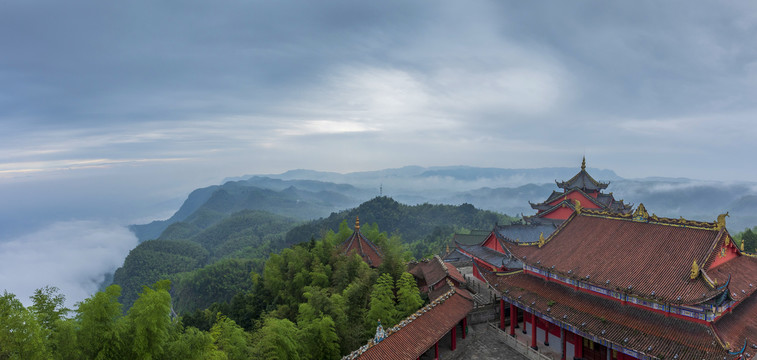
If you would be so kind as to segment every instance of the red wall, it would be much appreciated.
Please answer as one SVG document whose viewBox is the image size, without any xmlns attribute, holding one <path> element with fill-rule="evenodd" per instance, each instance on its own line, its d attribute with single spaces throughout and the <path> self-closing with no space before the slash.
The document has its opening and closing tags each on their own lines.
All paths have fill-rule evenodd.
<svg viewBox="0 0 757 360">
<path fill-rule="evenodd" d="M 543 215 L 544 218 L 557 219 L 565 220 L 566 219 L 574 212 L 572 208 L 566 207 L 562 207 L 564 208 L 559 208 L 555 210 L 544 216 Z"/>
<path fill-rule="evenodd" d="M 501 253 L 505 253 L 505 252 L 501 245 L 494 234 L 492 232 L 487 239 L 483 244 L 483 246 L 499 252 Z"/>
<path fill-rule="evenodd" d="M 707 270 L 709 270 L 739 256 L 736 247 L 731 239 L 729 246 L 722 246 L 715 251 L 714 251 L 713 255 L 715 259 Z M 725 247 L 725 256 L 721 256 L 722 252 L 720 251 Z"/>
</svg>

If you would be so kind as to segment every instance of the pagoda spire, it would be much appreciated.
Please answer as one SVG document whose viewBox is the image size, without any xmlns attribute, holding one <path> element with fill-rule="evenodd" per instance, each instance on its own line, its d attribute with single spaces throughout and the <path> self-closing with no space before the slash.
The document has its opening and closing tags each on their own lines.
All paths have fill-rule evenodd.
<svg viewBox="0 0 757 360">
<path fill-rule="evenodd" d="M 585 156 L 583 156 L 581 167 L 581 170 L 585 170 L 586 166 Z"/>
<path fill-rule="evenodd" d="M 355 231 L 359 231 L 360 228 L 359 217 L 358 215 L 356 218 L 355 229 Z"/>
</svg>

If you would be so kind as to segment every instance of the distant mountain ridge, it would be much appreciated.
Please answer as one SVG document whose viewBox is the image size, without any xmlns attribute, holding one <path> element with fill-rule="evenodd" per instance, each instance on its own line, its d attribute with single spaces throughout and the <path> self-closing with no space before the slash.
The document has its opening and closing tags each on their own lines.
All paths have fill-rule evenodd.
<svg viewBox="0 0 757 360">
<path fill-rule="evenodd" d="M 555 181 L 567 180 L 578 172 L 578 167 L 521 169 L 484 168 L 463 166 L 430 167 L 409 166 L 400 168 L 347 173 L 325 172 L 303 169 L 291 170 L 280 174 L 252 175 L 230 178 L 222 185 L 209 186 L 192 192 L 177 213 L 169 219 L 144 225 L 133 225 L 132 229 L 141 240 L 155 238 L 172 223 L 183 220 L 192 213 L 200 209 L 228 214 L 244 209 L 258 209 L 303 220 L 315 219 L 352 207 L 380 195 L 389 196 L 401 203 L 409 205 L 428 203 L 457 205 L 468 203 L 480 209 L 491 210 L 513 216 L 534 214 L 528 203 L 543 201 L 556 188 Z M 635 205 L 643 202 L 649 210 L 660 216 L 673 217 L 683 216 L 691 219 L 713 221 L 719 213 L 729 212 L 728 227 L 734 233 L 757 224 L 757 183 L 738 183 L 708 182 L 682 178 L 653 177 L 640 179 L 625 179 L 606 169 L 586 168 L 596 180 L 611 183 L 606 192 L 613 192 L 615 197 Z"/>
</svg>

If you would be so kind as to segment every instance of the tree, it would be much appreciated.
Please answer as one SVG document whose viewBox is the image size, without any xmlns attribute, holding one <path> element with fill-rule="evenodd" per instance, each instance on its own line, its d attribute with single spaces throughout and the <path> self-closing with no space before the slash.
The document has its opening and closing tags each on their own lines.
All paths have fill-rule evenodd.
<svg viewBox="0 0 757 360">
<path fill-rule="evenodd" d="M 262 358 L 272 360 L 297 360 L 301 359 L 302 348 L 299 339 L 297 326 L 287 319 L 278 319 L 270 317 L 265 319 L 264 326 L 256 333 L 255 350 L 255 358 Z"/>
<path fill-rule="evenodd" d="M 172 338 L 166 345 L 166 350 L 164 358 L 168 360 L 204 360 L 208 359 L 213 360 L 227 360 L 226 355 L 219 351 L 214 344 L 211 334 L 192 327 L 181 330 L 177 326 L 177 331 L 172 332 Z"/>
<path fill-rule="evenodd" d="M 368 329 L 374 328 L 379 320 L 387 327 L 390 327 L 397 323 L 397 312 L 395 306 L 395 299 L 393 289 L 394 282 L 392 278 L 388 273 L 383 273 L 378 279 L 374 285 L 371 293 L 370 306 L 365 320 Z"/>
<path fill-rule="evenodd" d="M 751 229 L 747 229 L 742 233 L 740 234 L 742 240 L 744 244 L 744 250 L 747 252 L 757 252 L 757 233 Z"/>
<path fill-rule="evenodd" d="M 64 307 L 65 296 L 59 293 L 59 288 L 52 286 L 46 286 L 43 288 L 35 290 L 34 295 L 30 296 L 30 298 L 33 302 L 31 309 L 36 316 L 39 323 L 45 328 L 51 331 L 54 329 L 55 322 L 67 314 L 70 310 Z"/>
<path fill-rule="evenodd" d="M 128 315 L 129 322 L 133 338 L 132 349 L 138 358 L 147 360 L 160 357 L 164 352 L 164 347 L 168 340 L 171 323 L 170 314 L 171 298 L 169 293 L 170 283 L 168 280 L 161 280 L 154 284 L 152 289 L 145 286 L 137 299 L 129 310 Z"/>
<path fill-rule="evenodd" d="M 423 304 L 417 284 L 413 275 L 405 271 L 397 282 L 397 308 L 400 319 L 404 318 L 416 311 Z"/>
<path fill-rule="evenodd" d="M 122 292 L 119 285 L 111 285 L 103 292 L 98 292 L 80 303 L 76 311 L 80 327 L 78 337 L 80 349 L 87 359 L 117 359 L 123 356 L 123 337 L 125 330 L 124 323 L 119 321 L 122 317 L 121 304 L 117 301 Z"/>
<path fill-rule="evenodd" d="M 247 333 L 232 320 L 219 314 L 217 320 L 211 329 L 210 334 L 217 349 L 225 353 L 229 360 L 235 360 L 250 359 L 252 356 L 249 346 L 249 339 Z"/>
<path fill-rule="evenodd" d="M 299 336 L 303 349 L 304 358 L 309 359 L 339 359 L 340 355 L 339 339 L 337 335 L 333 319 L 330 316 L 326 315 L 310 319 L 306 319 L 302 321 L 298 321 L 299 332 Z M 310 306 L 307 304 L 301 304 L 301 308 Z"/>
<path fill-rule="evenodd" d="M 24 307 L 20 301 L 12 294 L 5 292 L 0 298 L 0 359 L 50 359 L 50 352 L 47 346 L 45 332 L 36 319 L 33 313 Z"/>
</svg>

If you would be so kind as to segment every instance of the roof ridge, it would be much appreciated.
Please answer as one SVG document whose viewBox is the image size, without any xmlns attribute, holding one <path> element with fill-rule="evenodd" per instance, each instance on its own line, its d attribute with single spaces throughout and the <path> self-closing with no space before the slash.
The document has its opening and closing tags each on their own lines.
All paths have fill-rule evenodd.
<svg viewBox="0 0 757 360">
<path fill-rule="evenodd" d="M 620 213 L 609 211 L 596 209 L 582 208 L 581 215 L 596 217 L 619 220 L 623 220 L 641 222 L 646 222 L 651 224 L 682 227 L 714 231 L 718 229 L 718 222 L 711 222 L 691 220 L 680 217 L 679 219 L 660 217 L 655 214 L 649 215 L 644 218 L 644 220 L 634 219 L 636 212 L 632 213 Z M 643 203 L 640 203 L 639 207 L 643 207 Z"/>
</svg>

